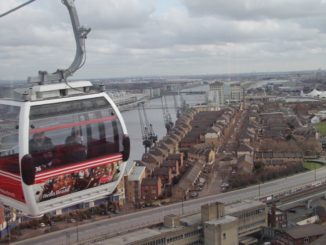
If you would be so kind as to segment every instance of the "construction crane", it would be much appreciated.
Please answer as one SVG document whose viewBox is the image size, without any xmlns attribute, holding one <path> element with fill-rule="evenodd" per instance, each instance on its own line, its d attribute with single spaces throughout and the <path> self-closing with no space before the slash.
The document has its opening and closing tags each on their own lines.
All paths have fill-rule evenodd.
<svg viewBox="0 0 326 245">
<path fill-rule="evenodd" d="M 150 148 L 157 143 L 158 138 L 154 131 L 152 124 L 150 124 L 148 119 L 146 111 L 144 106 L 144 102 L 142 102 L 138 104 L 138 112 L 140 121 L 143 144 L 145 148 L 145 152 L 147 152 L 149 148 Z"/>
<path fill-rule="evenodd" d="M 164 96 L 162 96 L 161 99 L 162 108 L 163 112 L 163 117 L 165 125 L 166 131 L 167 129 L 167 134 L 169 133 L 172 128 L 173 128 L 174 124 L 172 120 L 171 114 L 169 112 L 167 104 L 166 97 Z"/>
</svg>

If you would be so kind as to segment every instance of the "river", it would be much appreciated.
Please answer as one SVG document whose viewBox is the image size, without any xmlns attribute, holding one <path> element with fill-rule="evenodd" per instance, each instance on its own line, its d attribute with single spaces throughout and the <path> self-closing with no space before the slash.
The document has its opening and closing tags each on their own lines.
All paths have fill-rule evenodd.
<svg viewBox="0 0 326 245">
<path fill-rule="evenodd" d="M 123 112 L 122 113 L 123 118 L 124 118 L 131 141 L 131 147 L 130 160 L 140 160 L 144 151 L 144 147 L 142 144 L 142 140 L 140 122 L 138 114 L 138 110 L 136 107 L 135 109 Z M 160 97 L 146 102 L 145 107 L 149 122 L 152 124 L 155 132 L 158 136 L 159 139 L 163 138 L 166 134 L 166 130 L 164 124 L 163 114 Z M 205 102 L 205 94 L 195 95 L 190 95 L 182 94 L 183 97 L 189 105 L 193 105 Z M 170 113 L 174 122 L 176 119 L 176 111 L 174 105 L 174 101 L 173 96 L 166 96 L 166 100 L 168 105 L 168 109 Z M 208 91 L 208 85 L 204 85 L 194 88 L 182 90 L 185 91 Z M 178 104 L 180 105 L 180 97 L 176 96 Z"/>
</svg>

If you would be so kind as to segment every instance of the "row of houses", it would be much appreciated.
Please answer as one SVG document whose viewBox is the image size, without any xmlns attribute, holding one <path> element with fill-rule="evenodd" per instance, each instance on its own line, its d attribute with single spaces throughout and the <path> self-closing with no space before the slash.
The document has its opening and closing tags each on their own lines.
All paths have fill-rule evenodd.
<svg viewBox="0 0 326 245">
<path fill-rule="evenodd" d="M 169 133 L 169 134 L 162 139 L 146 153 L 144 153 L 141 160 L 130 163 L 129 162 L 125 177 L 126 195 L 126 200 L 136 205 L 145 200 L 149 200 L 151 201 L 157 199 L 163 195 L 165 191 L 171 191 L 171 187 L 175 178 L 179 176 L 185 168 L 184 159 L 184 155 L 179 150 L 179 143 L 181 140 L 191 128 L 189 123 L 190 123 L 197 111 L 196 109 L 189 109 L 187 113 L 183 114 L 177 121 L 174 128 Z"/>
<path fill-rule="evenodd" d="M 164 196 L 172 196 L 178 198 L 184 198 L 197 180 L 204 166 L 215 161 L 215 151 L 218 146 L 222 142 L 224 134 L 227 133 L 228 127 L 236 110 L 233 108 L 228 108 L 218 111 L 212 110 L 206 107 L 191 108 L 177 120 L 174 127 L 169 134 L 162 139 L 152 148 L 148 152 L 143 154 L 142 159 L 129 164 L 127 171 L 125 182 L 127 200 L 135 204 L 145 200 L 154 200 Z"/>
<path fill-rule="evenodd" d="M 180 181 L 174 186 L 172 193 L 172 197 L 177 200 L 185 200 L 189 195 L 190 191 L 194 189 L 203 169 L 208 165 L 212 165 L 215 161 L 216 154 L 217 150 L 224 142 L 225 137 L 229 134 L 231 126 L 234 122 L 237 109 L 229 107 L 218 111 L 210 110 L 199 112 L 191 122 L 191 130 L 181 141 L 179 145 L 181 153 L 183 152 L 187 160 L 188 169 L 187 170 Z"/>
</svg>

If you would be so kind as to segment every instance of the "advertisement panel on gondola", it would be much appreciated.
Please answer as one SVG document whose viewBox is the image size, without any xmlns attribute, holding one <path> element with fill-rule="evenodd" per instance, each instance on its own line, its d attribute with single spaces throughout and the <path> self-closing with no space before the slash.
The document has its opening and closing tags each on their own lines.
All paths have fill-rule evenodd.
<svg viewBox="0 0 326 245">
<path fill-rule="evenodd" d="M 36 175 L 36 184 L 33 186 L 36 199 L 37 202 L 42 202 L 76 192 L 96 187 L 116 181 L 119 177 L 120 173 L 120 166 L 122 163 L 122 159 L 120 155 L 113 156 L 99 159 L 95 161 L 91 161 L 82 163 L 77 166 L 72 166 L 54 170 L 41 172 Z"/>
</svg>

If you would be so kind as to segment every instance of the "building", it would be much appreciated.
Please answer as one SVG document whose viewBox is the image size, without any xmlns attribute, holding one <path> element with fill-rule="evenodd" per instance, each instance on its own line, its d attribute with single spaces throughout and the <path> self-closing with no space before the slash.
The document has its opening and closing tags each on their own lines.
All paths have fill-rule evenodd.
<svg viewBox="0 0 326 245">
<path fill-rule="evenodd" d="M 237 234 L 238 232 L 238 219 L 235 217 L 226 215 L 226 216 L 220 218 L 205 222 L 204 225 L 204 229 L 205 245 L 236 245 L 239 243 Z"/>
<path fill-rule="evenodd" d="M 238 103 L 243 102 L 244 98 L 244 87 L 243 89 L 239 83 L 234 83 L 236 84 L 231 84 L 230 87 L 231 92 L 230 97 L 230 102 L 233 103 Z"/>
<path fill-rule="evenodd" d="M 255 151 L 254 154 L 254 162 L 260 162 L 265 164 L 280 165 L 285 164 L 290 162 L 295 163 L 303 163 L 303 155 L 301 151 L 297 151 L 289 152 L 291 151 L 283 152 L 263 151 Z"/>
<path fill-rule="evenodd" d="M 221 128 L 217 126 L 214 126 L 208 130 L 205 135 L 205 143 L 210 144 L 216 148 L 220 144 L 222 133 Z"/>
<path fill-rule="evenodd" d="M 141 185 L 142 181 L 146 176 L 145 170 L 146 166 L 138 166 L 134 165 L 127 174 L 125 182 L 125 189 L 126 197 L 127 201 L 135 204 L 139 203 L 139 202 L 141 198 Z"/>
<path fill-rule="evenodd" d="M 153 200 L 157 199 L 161 196 L 163 191 L 162 188 L 162 182 L 160 178 L 158 177 L 152 177 L 143 179 L 141 185 L 141 198 L 144 200 Z"/>
<path fill-rule="evenodd" d="M 213 83 L 209 85 L 209 90 L 207 96 L 207 103 L 208 105 L 219 106 L 217 107 L 223 106 L 225 101 L 224 100 L 224 83 L 216 81 L 216 82 Z"/>
<path fill-rule="evenodd" d="M 272 244 L 275 245 L 286 245 L 290 244 L 297 245 L 309 244 L 313 242 L 326 234 L 326 227 L 316 224 L 306 224 L 308 225 L 297 226 L 285 231 L 278 236 L 273 242 Z M 322 244 L 324 243 L 320 243 L 320 245 Z"/>
<path fill-rule="evenodd" d="M 225 213 L 233 216 L 238 218 L 239 222 L 237 223 L 239 228 L 238 233 L 240 240 L 251 234 L 255 233 L 259 231 L 268 225 L 268 209 L 265 203 L 259 201 L 251 200 L 247 200 L 240 202 L 225 206 Z"/>
<path fill-rule="evenodd" d="M 199 177 L 203 168 L 205 163 L 201 162 L 194 162 L 180 180 L 177 185 L 174 186 L 172 190 L 172 195 L 174 199 L 179 200 L 183 200 L 187 199 L 190 190 L 194 188 L 195 184 Z"/>
<path fill-rule="evenodd" d="M 262 207 L 266 208 L 266 204 L 255 201 L 248 201 L 243 203 L 239 203 L 235 206 L 229 208 L 222 203 L 217 202 L 204 205 L 201 208 L 201 212 L 189 216 L 181 217 L 174 215 L 165 216 L 163 225 L 156 226 L 150 229 L 144 229 L 109 239 L 97 244 L 134 245 L 194 245 L 204 244 L 207 245 L 237 245 L 244 240 L 249 241 L 248 234 L 252 234 L 259 231 L 256 227 L 257 220 L 252 213 L 256 210 L 263 210 L 260 214 L 266 216 L 266 225 L 267 223 L 267 215 Z M 227 212 L 230 211 L 235 211 L 235 214 Z M 245 229 L 247 232 L 241 234 Z M 259 223 L 258 227 L 263 227 Z M 244 221 L 242 217 L 246 217 Z"/>
<path fill-rule="evenodd" d="M 206 163 L 211 163 L 215 161 L 215 153 L 213 149 L 212 145 L 203 143 L 204 144 L 198 144 L 191 147 L 188 152 L 188 160 L 191 161 L 202 161 Z"/>
<path fill-rule="evenodd" d="M 180 172 L 179 164 L 178 160 L 165 160 L 162 165 L 162 167 L 165 167 L 171 169 L 172 175 L 172 177 L 176 177 L 179 176 Z"/>
<path fill-rule="evenodd" d="M 162 167 L 158 168 L 155 168 L 153 172 L 153 176 L 155 177 L 159 177 L 161 180 L 162 187 L 169 185 L 169 187 L 172 183 L 172 179 L 173 177 L 172 173 L 172 169 L 168 167 Z"/>
<path fill-rule="evenodd" d="M 268 226 L 274 229 L 282 230 L 286 228 L 287 226 L 288 221 L 287 218 L 287 212 L 277 208 L 275 204 L 274 203 L 268 214 Z"/>
</svg>

